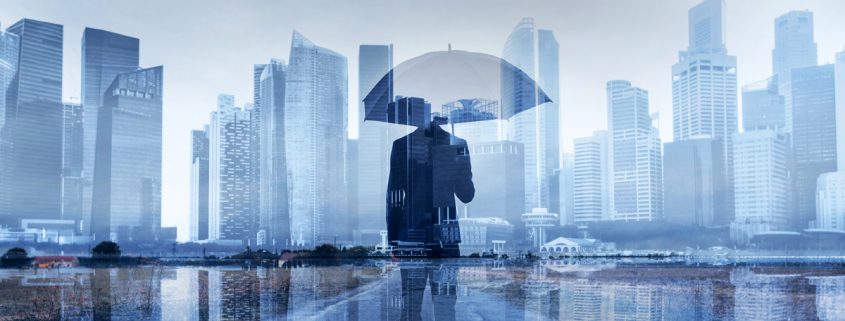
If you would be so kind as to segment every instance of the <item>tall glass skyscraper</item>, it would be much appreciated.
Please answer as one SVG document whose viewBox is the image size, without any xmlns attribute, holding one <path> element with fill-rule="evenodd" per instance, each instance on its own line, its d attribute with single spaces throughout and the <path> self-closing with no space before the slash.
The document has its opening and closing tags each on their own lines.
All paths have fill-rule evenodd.
<svg viewBox="0 0 845 321">
<path fill-rule="evenodd" d="M 260 209 L 259 230 L 257 240 L 257 245 L 288 245 L 290 241 L 290 223 L 287 172 L 285 141 L 285 65 L 280 61 L 273 61 L 265 66 L 260 78 L 260 106 L 261 110 L 260 145 Z"/>
<path fill-rule="evenodd" d="M 769 129 L 782 129 L 785 125 L 785 113 L 784 98 L 779 93 L 777 78 L 772 77 L 746 85 L 742 87 L 743 115 L 743 122 L 742 126 L 745 131 Z"/>
<path fill-rule="evenodd" d="M 736 57 L 728 55 L 724 43 L 724 0 L 706 0 L 689 10 L 689 45 L 687 50 L 679 53 L 679 61 L 672 66 L 673 130 L 674 142 L 699 137 L 708 137 L 721 140 L 725 167 L 728 174 L 728 209 L 726 213 L 717 213 L 715 224 L 727 224 L 733 219 L 732 154 L 733 150 L 732 137 L 738 130 L 738 124 L 736 70 Z"/>
<path fill-rule="evenodd" d="M 793 196 L 793 216 L 790 218 L 794 228 L 802 229 L 807 227 L 808 222 L 814 219 L 816 214 L 816 186 L 819 175 L 837 170 L 835 98 L 834 64 L 792 69 L 789 92 L 786 97 L 787 112 L 792 116 L 788 118 L 791 123 Z"/>
<path fill-rule="evenodd" d="M 772 52 L 773 74 L 778 77 L 779 83 L 784 84 L 788 82 L 791 77 L 790 73 L 792 69 L 817 65 L 817 46 L 814 40 L 814 32 L 813 13 L 806 10 L 804 11 L 792 11 L 780 16 L 775 19 L 775 46 Z"/>
<path fill-rule="evenodd" d="M 732 240 L 745 245 L 757 233 L 786 229 L 789 215 L 789 174 L 788 170 L 789 148 L 787 136 L 777 130 L 753 130 L 735 134 L 735 144 L 734 148 L 735 158 L 735 217 L 730 228 Z"/>
<path fill-rule="evenodd" d="M 256 238 L 258 223 L 258 216 L 254 208 L 254 199 L 253 187 L 256 183 L 253 176 L 252 131 L 251 124 L 252 118 L 251 111 L 235 107 L 233 95 L 218 95 L 218 109 L 212 113 L 209 128 L 209 240 L 219 243 L 247 244 Z"/>
<path fill-rule="evenodd" d="M 608 135 L 607 131 L 597 131 L 591 136 L 574 139 L 573 197 L 573 223 L 579 225 L 592 222 L 612 219 L 612 191 L 613 185 Z"/>
<path fill-rule="evenodd" d="M 393 45 L 360 45 L 359 50 L 359 70 L 358 81 L 359 112 L 358 167 L 358 183 L 357 190 L 358 206 L 356 214 L 355 231 L 355 242 L 362 244 L 374 244 L 380 240 L 379 231 L 386 229 L 384 197 L 386 190 L 389 167 L 389 156 L 392 143 L 389 129 L 390 125 L 385 122 L 377 121 L 365 121 L 366 103 L 375 104 L 385 106 L 393 100 L 392 88 L 386 88 L 386 95 L 377 98 L 380 101 L 364 102 L 364 99 L 393 67 Z M 392 86 L 392 82 L 388 82 L 386 86 Z"/>
<path fill-rule="evenodd" d="M 62 213 L 61 218 L 65 220 L 72 220 L 78 224 L 83 217 L 82 214 L 82 200 L 83 130 L 83 112 L 81 104 L 69 103 L 63 103 L 63 129 L 62 144 L 63 148 L 62 157 Z"/>
<path fill-rule="evenodd" d="M 548 179 L 559 166 L 559 95 L 559 81 L 558 44 L 550 30 L 535 31 L 534 20 L 530 18 L 523 18 L 512 31 L 505 44 L 502 55 L 506 61 L 522 70 L 527 76 L 537 80 L 540 87 L 553 101 L 516 115 L 510 119 L 510 139 L 523 144 L 525 155 L 525 177 L 526 211 L 536 208 L 547 208 L 549 204 L 549 188 Z M 537 87 L 522 87 L 514 84 L 527 83 L 506 72 L 502 76 L 502 91 L 501 103 L 504 109 L 519 105 L 536 105 L 539 100 Z"/>
<path fill-rule="evenodd" d="M 11 184 L 3 183 L 11 181 L 12 177 L 7 165 L 10 160 L 11 146 L 11 128 L 6 125 L 6 117 L 7 109 L 14 104 L 11 103 L 7 104 L 7 94 L 17 73 L 19 49 L 19 37 L 15 34 L 5 31 L 0 31 L 0 224 L 9 224 L 12 219 L 8 210 L 9 202 L 11 197 L 10 192 Z"/>
<path fill-rule="evenodd" d="M 708 227 L 713 225 L 714 217 L 727 211 L 726 207 L 727 187 L 727 174 L 724 168 L 721 140 L 705 137 L 667 143 L 664 146 L 663 164 L 664 172 L 664 217 L 666 221 L 686 225 L 694 225 Z"/>
<path fill-rule="evenodd" d="M 86 28 L 83 33 L 82 44 L 82 83 L 81 100 L 83 108 L 83 123 L 84 127 L 83 148 L 83 230 L 84 234 L 90 234 L 92 199 L 92 193 L 98 122 L 98 112 L 103 104 L 104 94 L 118 74 L 130 72 L 139 69 L 139 39 L 103 30 L 91 28 Z"/>
<path fill-rule="evenodd" d="M 608 122 L 613 182 L 613 219 L 624 221 L 649 221 L 662 217 L 663 203 L 663 188 L 661 147 L 657 129 L 653 127 L 649 111 L 648 92 L 638 87 L 633 87 L 629 81 L 621 80 L 615 80 L 607 82 Z"/>
<path fill-rule="evenodd" d="M 9 203 L 8 212 L 12 215 L 11 220 L 3 220 L 7 224 L 17 225 L 20 219 L 59 219 L 61 214 L 62 124 L 62 100 L 63 29 L 61 25 L 27 19 L 22 19 L 8 28 L 7 32 L 19 36 L 18 61 L 15 75 L 6 93 L 4 137 L 11 147 L 3 169 L 10 178 L 2 183 L 13 185 L 7 187 Z"/>
<path fill-rule="evenodd" d="M 193 130 L 191 134 L 192 142 L 191 161 L 190 204 L 190 222 L 189 241 L 207 240 L 209 233 L 209 145 L 209 129 L 206 125 L 203 130 Z"/>
<path fill-rule="evenodd" d="M 108 239 L 122 241 L 156 240 L 160 229 L 161 215 L 162 135 L 162 107 L 163 67 L 159 66 L 117 75 L 110 86 L 106 89 L 98 115 L 98 125 L 92 205 L 92 231 L 96 241 Z"/>
<path fill-rule="evenodd" d="M 344 179 L 345 169 L 345 148 L 347 129 L 347 62 L 345 57 L 331 50 L 317 46 L 294 30 L 292 40 L 286 85 L 285 123 L 297 125 L 285 127 L 286 151 L 290 175 L 291 201 L 291 232 L 294 243 L 311 246 L 326 242 L 351 240 L 346 203 Z"/>
</svg>

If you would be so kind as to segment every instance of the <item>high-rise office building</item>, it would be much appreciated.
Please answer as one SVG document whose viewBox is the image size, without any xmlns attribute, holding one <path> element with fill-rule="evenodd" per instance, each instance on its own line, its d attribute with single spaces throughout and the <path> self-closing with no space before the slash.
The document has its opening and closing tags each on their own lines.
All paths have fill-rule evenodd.
<svg viewBox="0 0 845 321">
<path fill-rule="evenodd" d="M 519 216 L 524 213 L 524 195 L 523 146 L 519 143 L 508 141 L 492 141 L 484 143 L 469 144 L 475 191 L 475 198 L 469 203 L 467 212 L 469 217 L 498 217 L 506 220 L 516 227 L 514 231 L 519 234 L 524 233 L 524 228 Z"/>
<path fill-rule="evenodd" d="M 290 176 L 289 184 L 291 191 L 291 234 L 295 244 L 312 246 L 324 242 L 329 243 L 351 239 L 347 213 L 344 181 L 345 165 L 345 148 L 347 129 L 347 62 L 345 57 L 331 50 L 317 46 L 298 32 L 293 31 L 286 85 L 285 123 L 298 125 L 285 127 L 286 151 Z"/>
<path fill-rule="evenodd" d="M 1 183 L 7 185 L 8 201 L 7 215 L 1 224 L 18 225 L 20 219 L 59 219 L 61 214 L 62 126 L 62 99 L 63 29 L 61 25 L 24 18 L 11 26 L 6 31 L 19 37 L 16 72 L 6 92 L 4 139 L 9 147 L 3 170 L 9 178 Z"/>
<path fill-rule="evenodd" d="M 159 66 L 127 73 L 118 74 L 106 91 L 98 115 L 98 125 L 92 205 L 92 230 L 95 240 L 110 240 L 127 241 L 156 240 L 161 226 L 162 125 L 162 102 L 163 68 Z"/>
<path fill-rule="evenodd" d="M 742 87 L 743 116 L 742 119 L 742 126 L 745 131 L 764 129 L 777 129 L 784 128 L 785 124 L 785 109 L 783 96 L 779 94 L 778 84 L 776 78 L 771 77 Z"/>
<path fill-rule="evenodd" d="M 775 40 L 775 46 L 772 53 L 773 72 L 779 83 L 784 84 L 788 83 L 791 77 L 790 73 L 792 69 L 817 65 L 817 46 L 814 40 L 814 34 L 813 13 L 806 10 L 804 11 L 792 11 L 778 17 L 774 20 Z"/>
<path fill-rule="evenodd" d="M 789 174 L 788 169 L 789 145 L 787 136 L 779 131 L 775 130 L 754 130 L 736 134 L 734 147 L 735 159 L 734 175 L 735 179 L 735 217 L 731 225 L 731 238 L 741 244 L 747 243 L 755 234 L 770 231 L 785 230 L 789 215 Z"/>
<path fill-rule="evenodd" d="M 83 33 L 82 48 L 81 102 L 83 107 L 83 125 L 84 129 L 83 146 L 83 233 L 90 234 L 92 199 L 92 194 L 98 123 L 98 112 L 103 104 L 104 95 L 118 74 L 130 72 L 139 69 L 139 39 L 103 30 L 91 28 L 86 28 Z"/>
<path fill-rule="evenodd" d="M 724 0 L 706 0 L 689 10 L 689 45 L 687 50 L 679 52 L 679 61 L 672 66 L 673 120 L 673 141 L 680 141 L 696 137 L 706 136 L 721 140 L 721 144 L 723 148 L 724 166 L 729 176 L 727 181 L 729 191 L 727 200 L 729 213 L 721 216 L 721 220 L 717 220 L 716 224 L 728 224 L 733 216 L 732 168 L 733 134 L 737 132 L 738 122 L 736 72 L 736 57 L 728 55 L 724 43 Z"/>
<path fill-rule="evenodd" d="M 390 148 L 392 144 L 390 132 L 390 125 L 381 121 L 365 121 L 366 104 L 385 106 L 393 100 L 392 82 L 383 83 L 390 87 L 381 89 L 374 88 L 379 82 L 393 67 L 393 45 L 360 45 L 359 52 L 358 96 L 359 134 L 357 153 L 358 179 L 357 193 L 358 207 L 354 212 L 357 216 L 354 225 L 354 234 L 356 243 L 365 244 L 375 244 L 380 240 L 379 231 L 386 229 L 384 198 L 386 191 L 389 163 Z M 387 93 L 370 102 L 365 102 L 364 98 L 374 89 Z"/>
<path fill-rule="evenodd" d="M 562 158 L 562 166 L 559 170 L 559 179 L 560 199 L 559 203 L 560 225 L 569 225 L 574 223 L 574 154 L 570 153 L 563 153 Z"/>
<path fill-rule="evenodd" d="M 520 69 L 529 77 L 536 79 L 539 86 L 552 101 L 520 113 L 511 118 L 509 132 L 510 139 L 523 144 L 525 153 L 525 173 L 526 211 L 536 208 L 547 208 L 549 204 L 549 188 L 548 179 L 559 166 L 560 145 L 559 140 L 559 79 L 558 44 L 550 30 L 535 30 L 534 20 L 530 18 L 523 18 L 512 31 L 505 44 L 502 55 L 507 62 Z M 530 87 L 515 85 L 529 83 L 519 79 L 522 76 L 505 73 L 502 77 L 501 103 L 504 110 L 509 110 L 517 106 L 538 105 L 539 97 L 537 87 Z"/>
<path fill-rule="evenodd" d="M 664 144 L 664 156 L 663 160 L 664 172 L 664 217 L 666 221 L 684 225 L 693 225 L 711 227 L 718 217 L 728 212 L 726 208 L 727 188 L 726 180 L 727 176 L 724 166 L 722 154 L 723 150 L 720 140 L 703 137 L 668 143 Z"/>
<path fill-rule="evenodd" d="M 630 221 L 653 220 L 662 216 L 663 200 L 662 201 L 663 190 L 661 146 L 657 131 L 652 125 L 652 120 L 649 113 L 648 92 L 640 88 L 632 86 L 630 82 L 623 80 L 615 80 L 607 82 L 608 122 L 612 160 L 613 190 L 613 220 Z"/>
<path fill-rule="evenodd" d="M 264 67 L 260 80 L 260 127 L 260 180 L 260 215 L 258 245 L 288 245 L 290 240 L 290 218 L 288 208 L 288 176 L 285 149 L 285 70 L 286 66 L 279 61 L 274 61 Z"/>
<path fill-rule="evenodd" d="M 573 198 L 573 223 L 580 225 L 585 223 L 612 219 L 613 183 L 611 165 L 609 139 L 606 131 L 597 131 L 591 136 L 574 139 Z"/>
<path fill-rule="evenodd" d="M 792 165 L 791 175 L 793 179 L 792 187 L 793 203 L 793 216 L 789 218 L 794 228 L 800 229 L 807 228 L 809 222 L 816 217 L 816 184 L 820 174 L 837 171 L 835 104 L 834 65 L 833 64 L 793 69 L 788 93 L 786 97 L 787 113 L 792 116 L 787 119 L 791 121 Z"/>
<path fill-rule="evenodd" d="M 209 129 L 207 125 L 203 130 L 194 130 L 191 132 L 192 140 L 190 186 L 190 218 L 189 241 L 207 240 L 209 235 L 209 142 Z"/>
<path fill-rule="evenodd" d="M 835 86 L 834 93 L 836 129 L 836 172 L 825 173 L 820 175 L 817 181 L 816 196 L 816 214 L 815 227 L 821 228 L 845 230 L 845 125 L 845 78 L 845 51 L 837 53 L 834 68 L 834 82 Z"/>
<path fill-rule="evenodd" d="M 63 103 L 62 168 L 62 212 L 61 219 L 74 221 L 78 227 L 83 217 L 82 206 L 83 140 L 83 110 L 81 105 L 76 103 Z"/>
<path fill-rule="evenodd" d="M 11 151 L 11 127 L 6 126 L 6 117 L 7 109 L 14 105 L 11 103 L 7 102 L 7 94 L 17 73 L 19 50 L 19 39 L 18 35 L 5 31 L 0 31 L 0 225 L 4 225 L 12 223 L 11 214 L 8 210 L 11 194 L 12 185 L 3 183 L 11 181 L 12 177 L 7 164 L 11 160 L 10 155 Z"/>
<path fill-rule="evenodd" d="M 218 109 L 211 114 L 209 137 L 209 240 L 219 243 L 242 244 L 250 243 L 256 238 L 259 219 L 254 207 L 252 186 L 256 184 L 253 173 L 251 111 L 234 106 L 234 95 L 218 95 Z"/>
</svg>

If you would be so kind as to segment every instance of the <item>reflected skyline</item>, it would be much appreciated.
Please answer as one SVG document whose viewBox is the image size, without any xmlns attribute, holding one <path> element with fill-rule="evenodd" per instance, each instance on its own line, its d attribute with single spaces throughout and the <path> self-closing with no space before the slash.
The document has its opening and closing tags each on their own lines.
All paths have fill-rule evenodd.
<svg viewBox="0 0 845 321">
<path fill-rule="evenodd" d="M 322 266 L 302 265 L 293 268 L 185 267 L 154 267 L 101 269 L 0 270 L 0 308 L 2 315 L 33 319 L 156 320 L 171 318 L 186 320 L 371 320 L 587 320 L 598 319 L 623 320 L 746 320 L 750 318 L 772 320 L 841 320 L 845 314 L 839 303 L 845 295 L 845 275 L 840 271 L 819 266 L 763 266 L 731 267 L 586 261 L 552 261 L 531 265 L 510 265 L 497 261 L 419 260 L 398 262 L 368 261 L 353 265 Z"/>
</svg>

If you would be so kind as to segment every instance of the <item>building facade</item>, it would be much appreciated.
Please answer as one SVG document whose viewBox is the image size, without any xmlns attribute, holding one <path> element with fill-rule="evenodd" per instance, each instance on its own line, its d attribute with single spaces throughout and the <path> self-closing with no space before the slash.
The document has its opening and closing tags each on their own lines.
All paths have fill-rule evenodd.
<svg viewBox="0 0 845 321">
<path fill-rule="evenodd" d="M 649 221 L 662 217 L 663 201 L 663 188 L 661 146 L 657 131 L 652 125 L 651 117 L 649 113 L 648 92 L 640 88 L 632 86 L 630 82 L 623 80 L 614 80 L 607 82 L 608 121 L 613 182 L 613 219 L 624 221 Z"/>
<path fill-rule="evenodd" d="M 592 136 L 575 139 L 574 144 L 573 193 L 573 224 L 580 225 L 592 222 L 612 219 L 613 185 L 610 154 L 608 136 L 606 131 L 596 131 Z"/>
<path fill-rule="evenodd" d="M 345 57 L 331 50 L 317 46 L 294 30 L 292 41 L 286 84 L 285 123 L 296 124 L 285 129 L 287 164 L 291 174 L 289 182 L 291 201 L 291 234 L 295 244 L 311 246 L 351 239 L 351 232 L 348 227 L 344 181 L 345 167 L 345 147 L 347 128 L 347 62 Z"/>
<path fill-rule="evenodd" d="M 810 221 L 816 218 L 816 184 L 820 174 L 837 171 L 837 152 L 835 104 L 834 65 L 826 65 L 793 69 L 786 100 L 788 119 L 791 123 L 792 166 L 793 214 L 790 220 L 794 228 L 800 229 L 807 228 Z"/>
<path fill-rule="evenodd" d="M 62 123 L 62 77 L 63 55 L 63 26 L 56 24 L 29 19 L 22 19 L 11 26 L 5 31 L 19 38 L 16 70 L 6 94 L 4 134 L 8 149 L 3 152 L 7 154 L 3 170 L 9 178 L 1 183 L 6 185 L 8 208 L 2 224 L 18 226 L 21 219 L 57 219 L 61 217 Z"/>
<path fill-rule="evenodd" d="M 504 110 L 517 106 L 540 105 L 535 108 L 519 113 L 511 118 L 508 133 L 509 139 L 523 144 L 525 151 L 525 185 L 526 211 L 530 212 L 534 208 L 549 208 L 549 178 L 559 166 L 559 107 L 558 103 L 559 81 L 558 44 L 551 31 L 545 30 L 535 31 L 534 20 L 530 18 L 523 18 L 512 31 L 505 44 L 502 55 L 507 62 L 520 69 L 529 77 L 536 80 L 540 87 L 553 102 L 538 104 L 540 100 L 538 88 L 515 85 L 528 83 L 506 73 L 502 75 L 501 105 Z"/>
<path fill-rule="evenodd" d="M 83 205 L 82 212 L 84 217 L 82 230 L 90 232 L 94 169 L 98 123 L 98 112 L 103 104 L 104 95 L 118 74 L 139 70 L 139 39 L 103 30 L 91 28 L 86 28 L 83 33 L 82 50 L 81 101 L 84 115 L 83 120 L 84 133 L 83 142 Z"/>
<path fill-rule="evenodd" d="M 358 104 L 359 126 L 359 133 L 357 153 L 358 174 L 357 197 L 357 209 L 355 209 L 354 236 L 356 243 L 365 244 L 376 244 L 380 238 L 379 231 L 386 229 L 384 201 L 386 190 L 389 167 L 389 157 L 391 144 L 390 125 L 381 121 L 364 121 L 366 113 L 366 103 L 364 99 L 372 90 L 381 90 L 387 94 L 379 96 L 378 101 L 368 102 L 374 105 L 385 106 L 393 100 L 392 81 L 386 83 L 389 88 L 373 88 L 393 69 L 393 45 L 360 45 L 359 50 L 358 73 L 359 100 Z"/>
<path fill-rule="evenodd" d="M 663 160 L 664 172 L 664 218 L 670 222 L 685 225 L 693 225 L 711 227 L 716 218 L 727 213 L 727 174 L 723 166 L 722 148 L 720 140 L 703 137 L 668 143 L 664 144 L 664 156 Z"/>
<path fill-rule="evenodd" d="M 209 145 L 209 129 L 207 125 L 203 130 L 192 130 L 192 140 L 190 186 L 190 212 L 189 241 L 196 241 L 207 240 L 209 236 Z"/>
<path fill-rule="evenodd" d="M 790 82 L 792 69 L 817 65 L 817 46 L 814 40 L 814 24 L 813 13 L 807 10 L 802 11 L 792 11 L 782 15 L 774 20 L 775 47 L 772 51 L 772 56 L 773 72 L 779 82 L 783 84 Z"/>
<path fill-rule="evenodd" d="M 234 96 L 221 94 L 218 98 L 218 110 L 211 114 L 209 141 L 209 240 L 220 243 L 243 244 L 253 243 L 257 234 L 258 216 L 253 205 L 254 192 L 250 189 L 254 185 L 252 145 L 251 111 L 234 106 Z"/>
<path fill-rule="evenodd" d="M 98 127 L 92 205 L 92 230 L 95 241 L 110 239 L 118 241 L 157 241 L 161 223 L 162 129 L 162 106 L 163 68 L 159 66 L 118 75 L 106 91 L 98 115 Z"/>
<path fill-rule="evenodd" d="M 11 151 L 11 127 L 6 125 L 6 116 L 7 110 L 13 106 L 13 103 L 7 102 L 7 94 L 17 73 L 18 64 L 19 48 L 20 43 L 18 35 L 7 31 L 0 31 L 0 225 L 5 225 L 13 223 L 12 215 L 9 211 L 11 192 L 12 185 L 3 183 L 11 181 L 12 177 L 8 165 L 11 160 L 10 155 Z"/>
<path fill-rule="evenodd" d="M 257 244 L 266 246 L 273 245 L 290 245 L 290 226 L 288 177 L 285 144 L 285 65 L 277 61 L 266 65 L 260 79 L 260 106 L 261 110 L 260 161 L 260 218 Z"/>
<path fill-rule="evenodd" d="M 672 93 L 673 141 L 680 141 L 696 137 L 706 136 L 720 140 L 723 148 L 724 166 L 729 176 L 732 175 L 732 154 L 733 148 L 732 137 L 738 130 L 738 117 L 736 71 L 736 57 L 728 55 L 724 42 L 724 0 L 706 0 L 689 10 L 689 45 L 687 50 L 679 53 L 679 61 L 672 66 Z M 733 216 L 732 185 L 733 177 L 727 179 L 729 192 L 727 201 L 729 213 L 717 219 L 716 224 L 727 225 Z"/>
<path fill-rule="evenodd" d="M 790 210 L 790 186 L 788 166 L 789 152 L 788 136 L 776 130 L 756 130 L 735 134 L 735 149 L 736 161 L 734 169 L 735 185 L 735 217 L 730 227 L 732 240 L 741 244 L 746 244 L 755 234 L 763 232 L 783 230 L 787 228 Z"/>
<path fill-rule="evenodd" d="M 62 161 L 62 212 L 61 219 L 74 221 L 78 228 L 83 218 L 82 198 L 83 186 L 83 110 L 81 104 L 71 103 L 63 103 L 63 110 Z"/>
</svg>

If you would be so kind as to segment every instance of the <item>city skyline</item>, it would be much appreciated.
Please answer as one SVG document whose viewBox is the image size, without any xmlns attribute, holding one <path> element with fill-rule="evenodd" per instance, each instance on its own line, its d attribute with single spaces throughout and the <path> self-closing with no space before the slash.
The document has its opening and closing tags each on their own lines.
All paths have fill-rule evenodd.
<svg viewBox="0 0 845 321">
<path fill-rule="evenodd" d="M 272 47 L 246 54 L 247 50 L 234 50 L 220 54 L 239 58 L 219 69 L 220 75 L 208 75 L 208 71 L 197 79 L 210 80 L 210 87 L 199 90 L 180 78 L 180 72 L 200 72 L 196 69 L 187 70 L 194 64 L 181 64 L 165 57 L 173 51 L 160 49 L 162 40 L 133 28 L 121 28 L 121 22 L 115 22 L 113 27 L 104 22 L 86 20 L 84 24 L 139 38 L 142 44 L 141 65 L 164 65 L 168 70 L 168 80 L 165 84 L 164 119 L 165 123 L 164 140 L 163 207 L 162 223 L 166 226 L 178 225 L 181 241 L 187 237 L 189 163 L 186 159 L 190 149 L 189 142 L 186 138 L 191 129 L 199 129 L 207 118 L 195 115 L 207 115 L 214 107 L 213 100 L 218 93 L 233 93 L 245 103 L 252 89 L 249 80 L 249 66 L 272 57 L 285 57 L 291 29 L 300 30 L 321 45 L 341 53 L 351 61 L 356 61 L 357 44 L 370 43 L 396 43 L 395 63 L 430 50 L 444 50 L 448 42 L 459 49 L 497 53 L 513 25 L 524 16 L 534 17 L 539 27 L 552 30 L 561 46 L 561 73 L 562 150 L 571 151 L 573 138 L 589 135 L 592 131 L 604 128 L 604 108 L 603 82 L 612 79 L 628 79 L 649 91 L 651 104 L 664 114 L 660 127 L 664 143 L 672 140 L 666 134 L 672 130 L 668 120 L 670 104 L 669 67 L 676 58 L 678 50 L 686 47 L 686 11 L 699 1 L 667 3 L 663 13 L 677 28 L 663 47 L 631 51 L 634 57 L 660 49 L 659 57 L 670 57 L 669 61 L 657 58 L 645 59 L 642 67 L 628 68 L 608 59 L 596 58 L 594 63 L 607 64 L 599 69 L 590 70 L 577 66 L 576 58 L 590 47 L 572 52 L 574 44 L 582 44 L 579 33 L 563 28 L 546 14 L 517 11 L 490 24 L 490 28 L 482 30 L 485 36 L 468 42 L 470 31 L 450 25 L 456 39 L 424 40 L 421 45 L 410 45 L 404 37 L 389 34 L 382 39 L 349 37 L 348 41 L 338 41 L 310 23 L 294 24 L 285 30 L 280 26 L 271 28 L 279 35 L 271 44 L 257 45 Z M 768 5 L 763 11 L 772 15 L 760 14 L 746 18 L 761 22 L 745 28 L 754 31 L 759 39 L 742 39 L 738 43 L 736 33 L 745 33 L 737 24 L 746 3 L 728 2 L 726 10 L 728 32 L 726 42 L 730 54 L 738 57 L 738 87 L 772 75 L 770 59 L 774 41 L 771 34 L 774 19 L 788 11 L 809 9 L 815 13 L 816 32 L 820 64 L 833 61 L 833 53 L 841 50 L 845 41 L 831 36 L 841 22 L 830 19 L 845 10 L 829 2 L 827 7 L 816 3 L 781 2 Z M 5 27 L 22 16 L 64 25 L 64 85 L 63 98 L 79 94 L 79 64 L 79 41 L 83 27 L 72 19 L 62 18 L 73 14 L 56 14 L 61 5 L 52 5 L 49 10 L 40 10 L 38 14 L 29 14 L 27 9 L 17 8 L 20 15 L 0 16 Z M 349 76 L 349 118 L 357 119 L 354 77 Z M 618 37 L 610 32 L 601 44 L 608 47 Z M 751 52 L 749 44 L 757 41 L 769 43 L 760 45 Z M 350 65 L 348 75 L 357 75 L 357 66 Z M 179 45 L 198 43 L 187 41 L 174 47 L 173 52 L 178 52 Z M 355 135 L 356 121 L 349 121 Z M 585 4 L 583 10 L 599 10 Z M 428 9 L 406 8 L 422 10 L 421 14 L 431 13 Z M 369 37 L 379 37 L 377 33 L 369 33 Z M 603 68 L 616 68 L 612 73 Z M 590 79 L 579 85 L 583 77 Z M 225 74 L 234 69 L 237 73 Z M 235 79 L 235 74 L 244 76 Z"/>
</svg>

